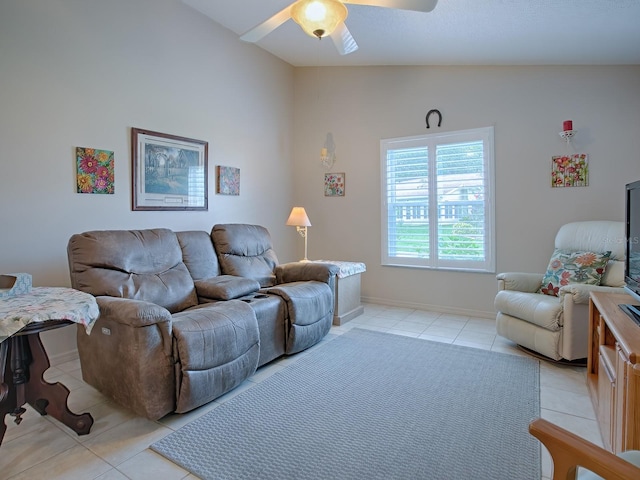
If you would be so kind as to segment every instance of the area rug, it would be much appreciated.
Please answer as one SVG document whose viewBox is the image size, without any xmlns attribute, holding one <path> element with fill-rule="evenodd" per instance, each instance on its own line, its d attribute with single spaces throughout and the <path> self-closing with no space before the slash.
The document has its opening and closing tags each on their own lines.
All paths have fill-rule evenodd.
<svg viewBox="0 0 640 480">
<path fill-rule="evenodd" d="M 315 348 L 287 367 L 152 445 L 152 449 L 202 479 L 315 479 L 319 480 L 334 479 L 432 479 L 436 480 L 491 479 L 541 479 L 539 442 L 528 434 L 528 423 L 540 414 L 539 391 L 539 362 L 534 359 L 360 329 L 354 329 Z"/>
</svg>

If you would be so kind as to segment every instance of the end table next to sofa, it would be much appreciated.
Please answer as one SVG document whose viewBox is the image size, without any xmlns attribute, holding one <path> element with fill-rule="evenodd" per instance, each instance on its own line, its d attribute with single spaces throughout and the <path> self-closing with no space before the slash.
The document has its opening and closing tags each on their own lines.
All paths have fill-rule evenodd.
<svg viewBox="0 0 640 480">
<path fill-rule="evenodd" d="M 340 269 L 336 280 L 333 325 L 340 326 L 362 314 L 365 308 L 361 305 L 361 281 L 360 274 L 366 271 L 366 264 L 359 262 L 353 262 L 329 260 L 318 260 L 314 262 L 331 264 L 339 267 Z"/>
<path fill-rule="evenodd" d="M 97 303 L 93 296 L 70 288 L 54 287 L 34 287 L 30 292 L 0 299 L 0 445 L 7 429 L 3 419 L 7 413 L 14 417 L 17 424 L 21 423 L 21 416 L 25 411 L 23 404 L 28 403 L 41 415 L 49 414 L 80 435 L 88 434 L 93 423 L 93 418 L 89 413 L 77 414 L 70 411 L 67 405 L 69 391 L 62 383 L 48 383 L 43 377 L 50 364 L 39 334 L 45 331 L 76 323 L 83 324 L 89 332 L 99 314 Z"/>
</svg>

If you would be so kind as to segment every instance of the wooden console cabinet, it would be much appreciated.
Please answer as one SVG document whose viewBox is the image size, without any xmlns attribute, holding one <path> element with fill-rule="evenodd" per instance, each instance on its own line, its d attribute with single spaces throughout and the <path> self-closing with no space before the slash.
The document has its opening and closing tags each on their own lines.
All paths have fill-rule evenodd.
<svg viewBox="0 0 640 480">
<path fill-rule="evenodd" d="M 621 310 L 618 305 L 635 303 L 630 295 L 594 292 L 590 294 L 589 313 L 589 338 L 590 344 L 588 354 L 587 379 L 590 396 L 595 409 L 598 422 L 605 448 L 615 453 L 633 449 L 640 450 L 640 327 Z"/>
</svg>

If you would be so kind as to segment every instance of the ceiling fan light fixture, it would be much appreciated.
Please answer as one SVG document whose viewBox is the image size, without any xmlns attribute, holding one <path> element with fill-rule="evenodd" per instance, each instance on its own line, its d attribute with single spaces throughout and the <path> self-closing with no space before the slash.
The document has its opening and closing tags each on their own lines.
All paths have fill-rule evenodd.
<svg viewBox="0 0 640 480">
<path fill-rule="evenodd" d="M 345 5 L 339 0 L 300 0 L 291 6 L 291 15 L 295 22 L 299 24 L 305 33 L 313 37 L 321 38 L 331 34 L 335 30 L 337 26 L 347 18 L 348 11 Z"/>
</svg>

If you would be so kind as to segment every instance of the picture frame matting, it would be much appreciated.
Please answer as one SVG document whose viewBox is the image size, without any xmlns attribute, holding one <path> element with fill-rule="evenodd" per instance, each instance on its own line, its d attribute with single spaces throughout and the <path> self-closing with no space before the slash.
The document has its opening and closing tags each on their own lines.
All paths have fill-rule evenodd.
<svg viewBox="0 0 640 480">
<path fill-rule="evenodd" d="M 137 211 L 153 210 L 168 211 L 208 211 L 208 142 L 199 140 L 136 128 L 131 128 L 132 165 L 132 210 Z"/>
</svg>

